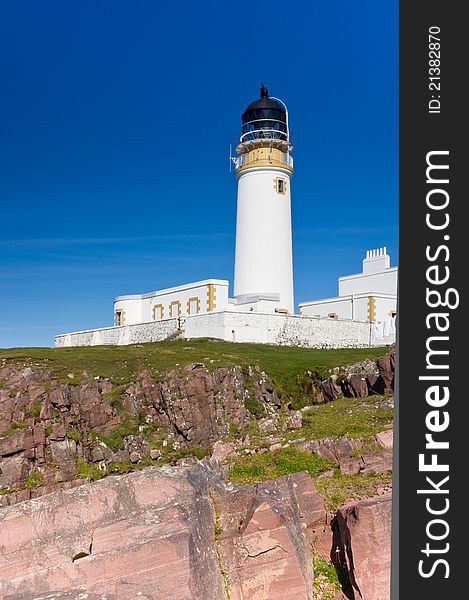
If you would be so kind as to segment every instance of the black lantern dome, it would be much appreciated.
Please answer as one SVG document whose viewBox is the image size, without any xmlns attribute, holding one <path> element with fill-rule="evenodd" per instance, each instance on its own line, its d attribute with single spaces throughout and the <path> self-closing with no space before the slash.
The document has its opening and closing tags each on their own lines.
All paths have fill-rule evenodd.
<svg viewBox="0 0 469 600">
<path fill-rule="evenodd" d="M 251 103 L 246 109 L 242 115 L 242 129 L 241 142 L 257 139 L 278 139 L 288 141 L 288 137 L 287 114 L 285 106 L 278 100 L 269 96 L 267 88 L 261 83 L 260 92 L 260 98 Z"/>
</svg>

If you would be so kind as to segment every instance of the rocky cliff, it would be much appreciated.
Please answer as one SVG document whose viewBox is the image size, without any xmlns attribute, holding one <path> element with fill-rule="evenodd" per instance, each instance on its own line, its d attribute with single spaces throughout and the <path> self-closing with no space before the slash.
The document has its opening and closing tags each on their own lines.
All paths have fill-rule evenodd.
<svg viewBox="0 0 469 600">
<path fill-rule="evenodd" d="M 56 486 L 67 487 L 77 485 L 77 478 L 96 477 L 100 470 L 103 475 L 129 470 L 134 464 L 143 466 L 163 457 L 176 458 L 192 447 L 198 455 L 220 438 L 247 425 L 254 413 L 261 417 L 276 414 L 281 403 L 272 383 L 265 373 L 254 367 L 221 368 L 210 371 L 202 365 L 192 364 L 178 370 L 170 370 L 161 381 L 155 381 L 147 371 L 137 373 L 135 382 L 121 386 L 113 384 L 108 380 L 83 376 L 79 382 L 58 380 L 50 370 L 12 367 L 0 369 L 0 379 L 4 382 L 0 394 L 0 488 L 4 505 L 52 491 Z"/>
<path fill-rule="evenodd" d="M 329 600 L 384 600 L 388 597 L 390 544 L 390 471 L 392 467 L 391 393 L 393 386 L 394 360 L 392 352 L 376 361 L 367 360 L 320 375 L 314 370 L 297 375 L 304 399 L 314 405 L 292 411 L 289 397 L 279 393 L 271 377 L 258 366 L 240 365 L 214 367 L 196 363 L 176 366 L 156 375 L 151 369 L 138 368 L 122 384 L 118 377 L 92 376 L 85 371 L 59 372 L 47 367 L 47 362 L 3 361 L 0 365 L 0 508 L 0 597 L 12 600 L 49 598 L 90 599 L 146 598 L 274 600 L 278 598 Z M 251 485 L 235 485 L 233 481 L 256 482 Z"/>
</svg>

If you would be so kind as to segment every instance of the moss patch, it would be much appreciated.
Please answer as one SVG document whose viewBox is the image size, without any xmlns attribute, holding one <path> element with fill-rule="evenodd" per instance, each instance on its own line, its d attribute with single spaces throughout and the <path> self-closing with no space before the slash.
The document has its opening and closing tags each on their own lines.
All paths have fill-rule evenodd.
<svg viewBox="0 0 469 600">
<path fill-rule="evenodd" d="M 313 454 L 293 448 L 283 448 L 275 452 L 269 452 L 241 457 L 234 458 L 231 463 L 229 478 L 234 482 L 247 485 L 301 471 L 307 471 L 312 476 L 316 476 L 330 468 L 331 464 L 328 460 Z"/>
<path fill-rule="evenodd" d="M 128 417 L 124 422 L 119 425 L 107 436 L 104 435 L 97 432 L 94 432 L 95 437 L 103 443 L 114 452 L 124 449 L 124 440 L 127 436 L 136 434 L 138 431 L 138 419 L 130 417 Z"/>
<path fill-rule="evenodd" d="M 105 472 L 101 471 L 97 464 L 87 462 L 86 460 L 80 457 L 77 461 L 76 468 L 77 475 L 82 478 L 89 478 L 93 480 L 98 480 L 102 478 L 105 474 Z"/>
<path fill-rule="evenodd" d="M 368 473 L 370 474 L 342 475 L 339 469 L 335 469 L 333 475 L 321 477 L 315 480 L 316 489 L 324 496 L 327 511 L 335 512 L 339 506 L 347 500 L 362 500 L 376 495 L 379 487 L 390 485 L 393 477 L 390 473 L 380 474 Z"/>
<path fill-rule="evenodd" d="M 45 481 L 44 476 L 41 472 L 37 471 L 36 471 L 31 474 L 30 474 L 25 483 L 24 486 L 27 489 L 31 489 L 39 486 L 44 485 Z"/>
<path fill-rule="evenodd" d="M 316 592 L 316 597 L 321 600 L 332 600 L 338 592 L 342 590 L 348 580 L 346 570 L 345 568 L 339 569 L 333 564 L 327 561 L 321 556 L 318 554 L 314 554 L 313 557 L 314 579 L 314 588 Z"/>
<path fill-rule="evenodd" d="M 26 421 L 17 421 L 13 420 L 11 423 L 9 428 L 2 433 L 1 432 L 1 437 L 7 437 L 15 434 L 19 430 L 27 428 L 28 426 Z"/>
<path fill-rule="evenodd" d="M 302 433 L 311 439 L 322 439 L 328 437 L 336 438 L 343 436 L 354 438 L 371 436 L 388 428 L 393 423 L 393 408 L 380 408 L 381 396 L 371 396 L 366 398 L 341 398 L 329 403 L 315 406 L 303 413 L 303 428 Z"/>
</svg>

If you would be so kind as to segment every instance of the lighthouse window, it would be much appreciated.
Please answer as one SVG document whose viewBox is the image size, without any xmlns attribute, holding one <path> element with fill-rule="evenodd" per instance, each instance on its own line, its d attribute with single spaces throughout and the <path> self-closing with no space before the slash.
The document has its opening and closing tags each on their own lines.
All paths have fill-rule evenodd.
<svg viewBox="0 0 469 600">
<path fill-rule="evenodd" d="M 276 189 L 277 193 L 281 194 L 285 194 L 286 188 L 285 180 L 280 178 L 278 178 L 274 181 L 276 181 Z"/>
</svg>

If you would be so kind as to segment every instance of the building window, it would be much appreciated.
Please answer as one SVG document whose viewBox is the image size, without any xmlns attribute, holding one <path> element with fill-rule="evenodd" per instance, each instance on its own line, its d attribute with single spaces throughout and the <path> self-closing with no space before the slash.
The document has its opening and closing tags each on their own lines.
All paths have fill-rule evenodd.
<svg viewBox="0 0 469 600">
<path fill-rule="evenodd" d="M 170 317 L 173 318 L 179 317 L 181 314 L 181 302 L 179 301 L 172 301 L 170 305 Z"/>
<path fill-rule="evenodd" d="M 124 311 L 122 310 L 119 310 L 115 311 L 115 316 L 114 323 L 115 321 L 115 326 L 122 326 L 124 323 Z"/>
<path fill-rule="evenodd" d="M 286 192 L 286 180 L 278 177 L 274 179 L 274 187 L 277 193 L 280 194 L 284 195 Z"/>
<path fill-rule="evenodd" d="M 390 310 L 388 314 L 389 314 L 390 317 L 396 317 L 397 313 L 397 311 L 395 310 Z"/>
<path fill-rule="evenodd" d="M 338 318 L 338 317 L 337 313 L 330 313 L 326 316 L 329 318 L 337 320 Z"/>
<path fill-rule="evenodd" d="M 153 320 L 159 320 L 163 319 L 164 315 L 164 308 L 162 304 L 158 304 L 153 307 Z"/>
<path fill-rule="evenodd" d="M 190 315 L 196 314 L 200 312 L 200 298 L 198 297 L 192 297 L 188 299 L 187 304 L 187 314 Z"/>
</svg>

